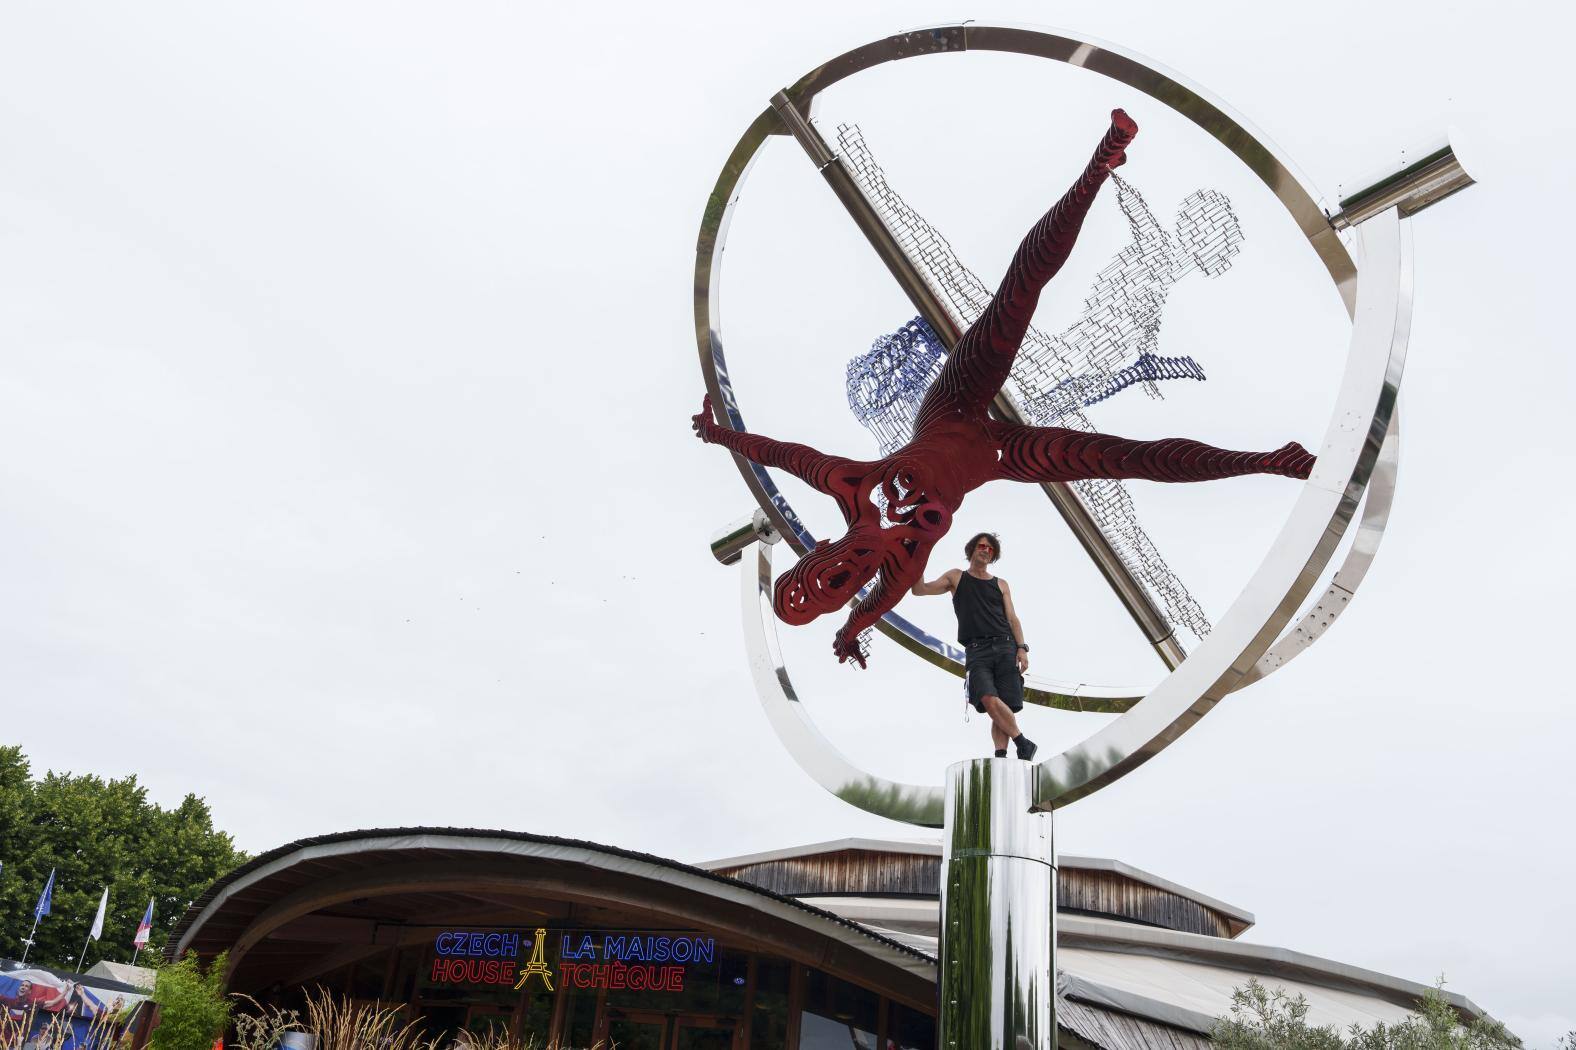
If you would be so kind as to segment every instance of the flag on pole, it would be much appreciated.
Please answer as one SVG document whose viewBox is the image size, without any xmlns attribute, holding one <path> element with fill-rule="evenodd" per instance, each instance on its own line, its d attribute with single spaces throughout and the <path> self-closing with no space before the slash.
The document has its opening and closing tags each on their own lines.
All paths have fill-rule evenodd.
<svg viewBox="0 0 1576 1050">
<path fill-rule="evenodd" d="M 35 924 L 43 917 L 51 914 L 52 890 L 56 870 L 52 868 L 40 897 L 35 907 Z"/>
<path fill-rule="evenodd" d="M 106 885 L 88 936 L 93 940 L 97 941 L 101 937 L 107 907 L 108 891 L 109 887 Z"/>
<path fill-rule="evenodd" d="M 150 898 L 147 908 L 143 917 L 137 928 L 133 942 L 135 949 L 140 950 L 146 946 L 152 926 L 154 900 Z"/>
</svg>

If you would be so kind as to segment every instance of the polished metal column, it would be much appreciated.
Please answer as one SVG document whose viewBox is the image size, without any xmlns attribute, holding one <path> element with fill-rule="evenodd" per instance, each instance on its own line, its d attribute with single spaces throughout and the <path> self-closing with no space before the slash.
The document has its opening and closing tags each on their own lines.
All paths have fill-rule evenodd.
<svg viewBox="0 0 1576 1050">
<path fill-rule="evenodd" d="M 941 1050 L 1056 1050 L 1055 1000 L 1054 948 L 1056 871 L 1050 813 L 1033 813 L 1034 765 L 1015 759 L 986 758 L 950 765 L 945 790 L 941 902 L 939 1006 Z"/>
</svg>

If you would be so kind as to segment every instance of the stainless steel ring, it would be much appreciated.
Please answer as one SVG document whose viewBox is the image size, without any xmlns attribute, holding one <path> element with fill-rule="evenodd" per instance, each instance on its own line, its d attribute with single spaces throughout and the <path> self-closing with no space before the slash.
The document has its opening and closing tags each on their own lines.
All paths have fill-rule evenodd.
<svg viewBox="0 0 1576 1050">
<path fill-rule="evenodd" d="M 1048 706 L 1128 712 L 1084 743 L 1041 765 L 1035 799 L 1040 809 L 1063 805 L 1094 790 L 1154 755 L 1231 690 L 1273 671 L 1308 646 L 1332 622 L 1362 578 L 1382 535 L 1393 488 L 1398 442 L 1395 402 L 1410 315 L 1410 241 L 1394 209 L 1364 224 L 1357 233 L 1369 244 L 1360 272 L 1306 183 L 1279 151 L 1220 103 L 1173 73 L 1110 45 L 1058 32 L 1012 27 L 965 25 L 906 32 L 853 50 L 809 73 L 786 93 L 805 112 L 825 87 L 881 62 L 967 50 L 1003 51 L 1053 59 L 1101 73 L 1155 98 L 1213 135 L 1257 175 L 1287 209 L 1320 259 L 1355 323 L 1342 393 L 1315 472 L 1271 554 L 1224 619 L 1199 649 L 1143 699 L 1132 691 L 1036 686 L 1028 698 Z M 726 425 L 746 429 L 729 377 L 720 328 L 720 257 L 738 189 L 768 136 L 787 133 L 776 110 L 769 106 L 754 120 L 729 157 L 708 202 L 697 245 L 695 284 L 696 336 L 707 385 Z M 771 524 L 802 554 L 815 542 L 765 469 L 735 459 Z M 1359 535 L 1323 600 L 1280 643 L 1275 642 L 1325 567 L 1370 489 Z M 933 663 L 961 674 L 961 652 L 894 613 L 881 624 L 882 632 Z M 903 806 L 865 805 L 871 811 L 918 823 L 914 791 L 896 791 Z M 790 743 L 800 763 L 832 791 L 846 792 L 848 777 L 818 775 L 807 757 Z M 859 773 L 837 756 L 845 769 L 863 778 L 871 798 L 881 797 L 888 782 Z M 940 788 L 930 788 L 919 810 L 939 816 Z M 781 659 L 771 675 L 793 697 Z M 798 740 L 812 751 L 827 744 L 811 727 L 813 737 Z"/>
</svg>

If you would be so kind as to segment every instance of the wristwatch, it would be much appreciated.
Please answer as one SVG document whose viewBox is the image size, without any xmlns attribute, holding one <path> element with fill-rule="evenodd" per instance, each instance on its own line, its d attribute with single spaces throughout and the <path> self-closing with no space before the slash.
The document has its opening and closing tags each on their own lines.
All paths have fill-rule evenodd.
<svg viewBox="0 0 1576 1050">
<path fill-rule="evenodd" d="M 1030 650 L 1030 645 L 1021 642 L 1017 644 L 1017 648 L 1027 652 Z"/>
</svg>

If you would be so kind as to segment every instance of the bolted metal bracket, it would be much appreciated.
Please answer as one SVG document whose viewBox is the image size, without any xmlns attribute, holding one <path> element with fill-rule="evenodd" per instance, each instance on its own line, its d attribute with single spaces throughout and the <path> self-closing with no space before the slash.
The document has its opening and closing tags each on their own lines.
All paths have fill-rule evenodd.
<svg viewBox="0 0 1576 1050">
<path fill-rule="evenodd" d="M 751 516 L 723 528 L 716 533 L 710 543 L 710 548 L 715 558 L 724 566 L 738 563 L 744 550 L 754 543 L 774 544 L 781 539 L 781 535 L 762 510 L 756 509 Z"/>
<path fill-rule="evenodd" d="M 1338 231 L 1349 229 L 1393 207 L 1404 219 L 1476 183 L 1457 158 L 1453 145 L 1447 143 L 1428 153 L 1420 160 L 1372 181 L 1362 189 L 1340 201 L 1340 211 L 1330 217 L 1331 225 Z"/>
</svg>

